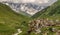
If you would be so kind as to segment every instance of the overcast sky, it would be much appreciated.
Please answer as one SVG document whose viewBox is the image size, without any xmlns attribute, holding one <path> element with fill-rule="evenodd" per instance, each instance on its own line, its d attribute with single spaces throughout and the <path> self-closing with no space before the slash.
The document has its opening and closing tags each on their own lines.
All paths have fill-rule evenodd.
<svg viewBox="0 0 60 35">
<path fill-rule="evenodd" d="M 47 0 L 0 0 L 1 1 L 12 1 L 17 3 L 21 2 L 26 3 L 31 2 L 35 2 L 46 3 L 49 1 Z"/>
<path fill-rule="evenodd" d="M 28 2 L 33 3 L 43 4 L 47 4 L 45 3 L 50 4 L 51 4 L 57 1 L 58 0 L 0 0 L 0 2 L 3 1 L 10 1 L 14 3 L 30 3 Z"/>
</svg>

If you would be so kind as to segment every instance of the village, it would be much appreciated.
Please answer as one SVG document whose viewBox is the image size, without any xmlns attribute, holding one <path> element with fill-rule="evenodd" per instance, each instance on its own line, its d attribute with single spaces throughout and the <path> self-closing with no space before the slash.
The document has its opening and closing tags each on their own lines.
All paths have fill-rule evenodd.
<svg viewBox="0 0 60 35">
<path fill-rule="evenodd" d="M 60 28 L 57 29 L 57 27 L 60 27 L 60 21 L 58 20 L 49 20 L 48 18 L 46 19 L 42 18 L 44 19 L 39 19 L 30 21 L 28 25 L 29 27 L 28 33 L 34 32 L 35 34 L 42 33 L 44 35 L 48 35 L 49 31 L 52 32 L 56 33 L 54 34 L 56 35 L 60 35 Z M 42 31 L 43 29 L 44 31 Z M 45 29 L 46 30 L 44 30 L 44 29 Z"/>
</svg>

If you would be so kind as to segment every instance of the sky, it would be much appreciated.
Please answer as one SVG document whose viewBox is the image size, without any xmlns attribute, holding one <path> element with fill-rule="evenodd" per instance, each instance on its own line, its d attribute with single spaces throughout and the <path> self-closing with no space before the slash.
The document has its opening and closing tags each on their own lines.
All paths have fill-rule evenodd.
<svg viewBox="0 0 60 35">
<path fill-rule="evenodd" d="M 12 1 L 16 3 L 23 2 L 21 3 L 25 3 L 32 2 L 30 3 L 34 2 L 45 3 L 46 3 L 50 0 L 0 0 L 1 1 Z"/>
</svg>

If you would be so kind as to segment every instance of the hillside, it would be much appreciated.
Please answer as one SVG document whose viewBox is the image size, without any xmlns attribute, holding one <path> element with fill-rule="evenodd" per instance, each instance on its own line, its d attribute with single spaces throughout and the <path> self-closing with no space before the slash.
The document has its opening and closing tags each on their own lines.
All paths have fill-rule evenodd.
<svg viewBox="0 0 60 35">
<path fill-rule="evenodd" d="M 36 18 L 49 18 L 56 19 L 60 19 L 60 0 L 57 1 L 57 2 L 50 6 L 40 12 L 37 13 L 33 16 L 31 17 Z"/>
<path fill-rule="evenodd" d="M 17 31 L 15 30 L 22 27 L 20 26 L 23 24 L 27 26 L 26 23 L 31 19 L 26 16 L 22 16 L 24 15 L 18 14 L 16 13 L 7 6 L 3 4 L 0 3 L 0 35 L 10 35 L 15 32 Z M 25 26 L 21 28 L 23 28 L 27 28 Z M 24 30 L 25 30 L 26 29 L 24 29 Z"/>
</svg>

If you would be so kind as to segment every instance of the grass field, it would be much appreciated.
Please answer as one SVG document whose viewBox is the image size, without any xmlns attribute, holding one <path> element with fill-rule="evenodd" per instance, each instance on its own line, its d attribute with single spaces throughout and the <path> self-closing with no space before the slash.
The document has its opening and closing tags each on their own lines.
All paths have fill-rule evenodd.
<svg viewBox="0 0 60 35">
<path fill-rule="evenodd" d="M 53 18 L 57 19 L 55 18 L 60 19 L 60 0 L 57 1 L 57 2 L 43 10 L 39 12 L 33 16 L 31 17 L 36 18 Z"/>
<path fill-rule="evenodd" d="M 28 26 L 25 24 L 27 24 L 28 21 L 32 19 L 26 16 L 24 16 L 20 14 L 15 13 L 14 11 L 10 9 L 11 8 L 5 5 L 0 3 L 0 35 L 10 35 L 15 32 L 17 31 L 15 30 L 22 27 L 23 28 L 24 28 L 23 30 L 25 30 L 26 26 Z M 22 26 L 22 25 L 26 25 L 23 27 Z"/>
</svg>

